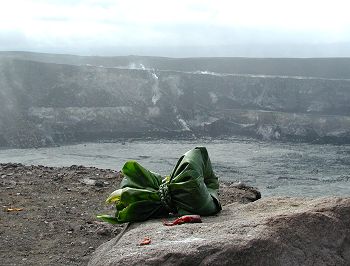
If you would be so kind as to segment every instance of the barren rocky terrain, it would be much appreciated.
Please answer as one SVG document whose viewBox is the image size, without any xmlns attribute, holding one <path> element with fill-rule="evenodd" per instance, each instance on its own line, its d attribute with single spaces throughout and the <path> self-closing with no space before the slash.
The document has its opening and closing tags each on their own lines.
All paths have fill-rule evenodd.
<svg viewBox="0 0 350 266">
<path fill-rule="evenodd" d="M 0 205 L 2 209 L 0 213 L 0 265 L 86 265 L 90 258 L 91 253 L 100 245 L 116 236 L 122 229 L 124 225 L 111 225 L 100 221 L 96 218 L 96 214 L 113 213 L 113 208 L 104 204 L 105 198 L 118 187 L 121 178 L 118 171 L 100 169 L 75 165 L 63 168 L 39 166 L 25 166 L 21 164 L 10 164 L 0 164 Z M 250 202 L 260 197 L 260 193 L 256 191 L 241 185 L 237 186 L 222 183 L 220 190 L 220 199 L 223 205 L 233 202 Z"/>
</svg>

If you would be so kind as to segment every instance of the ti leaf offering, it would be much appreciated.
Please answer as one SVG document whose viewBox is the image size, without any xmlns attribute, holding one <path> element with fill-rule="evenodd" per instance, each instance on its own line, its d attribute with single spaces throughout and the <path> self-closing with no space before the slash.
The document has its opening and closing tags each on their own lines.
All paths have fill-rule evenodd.
<svg viewBox="0 0 350 266">
<path fill-rule="evenodd" d="M 103 215 L 97 217 L 111 223 L 121 223 L 147 220 L 148 218 L 164 217 L 171 213 L 182 215 L 188 214 L 209 215 L 213 215 L 217 213 L 222 209 L 218 197 L 218 190 L 219 186 L 218 179 L 213 172 L 208 153 L 205 147 L 196 147 L 183 155 L 178 161 L 170 176 L 163 178 L 159 175 L 148 170 L 135 161 L 130 161 L 126 162 L 122 169 L 123 179 L 119 189 L 110 194 L 106 201 L 108 203 L 115 204 L 116 208 L 115 216 Z"/>
</svg>

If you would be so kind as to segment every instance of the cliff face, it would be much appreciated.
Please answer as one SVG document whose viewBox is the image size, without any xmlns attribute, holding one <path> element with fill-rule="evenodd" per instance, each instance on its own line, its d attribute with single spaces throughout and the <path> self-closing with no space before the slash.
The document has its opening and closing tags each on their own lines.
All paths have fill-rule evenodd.
<svg viewBox="0 0 350 266">
<path fill-rule="evenodd" d="M 25 147 L 58 144 L 76 141 L 92 141 L 125 137 L 177 137 L 242 135 L 268 139 L 277 139 L 350 143 L 350 80 L 340 79 L 260 76 L 201 72 L 189 72 L 162 70 L 110 68 L 103 67 L 56 64 L 6 58 L 1 58 L 0 66 L 0 146 Z"/>
</svg>

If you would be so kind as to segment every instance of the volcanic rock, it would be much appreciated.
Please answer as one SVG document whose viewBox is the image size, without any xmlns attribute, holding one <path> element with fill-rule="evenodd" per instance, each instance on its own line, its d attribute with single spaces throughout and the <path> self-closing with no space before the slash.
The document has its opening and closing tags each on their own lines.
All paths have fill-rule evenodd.
<svg viewBox="0 0 350 266">
<path fill-rule="evenodd" d="M 117 237 L 99 247 L 93 254 L 88 265 L 216 265 L 350 265 L 350 198 L 332 198 L 309 199 L 305 198 L 267 198 L 247 204 L 233 203 L 225 206 L 219 215 L 211 217 L 202 217 L 203 223 L 199 224 L 185 224 L 171 227 L 163 226 L 161 220 L 153 220 L 142 223 L 132 224 L 124 233 L 121 238 Z M 139 244 L 146 237 L 151 239 L 151 244 L 140 246 Z"/>
</svg>

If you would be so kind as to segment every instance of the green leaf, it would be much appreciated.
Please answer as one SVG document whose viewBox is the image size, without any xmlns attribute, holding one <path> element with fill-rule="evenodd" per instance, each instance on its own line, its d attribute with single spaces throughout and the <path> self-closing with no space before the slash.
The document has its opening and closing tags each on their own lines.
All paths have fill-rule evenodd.
<svg viewBox="0 0 350 266">
<path fill-rule="evenodd" d="M 189 151 L 179 159 L 170 177 L 169 188 L 171 192 L 172 201 L 173 201 L 179 210 L 201 215 L 211 215 L 215 214 L 221 210 L 221 206 L 218 199 L 217 191 L 219 187 L 218 179 L 213 172 L 210 160 L 207 151 L 205 147 L 198 147 Z"/>
<path fill-rule="evenodd" d="M 97 215 L 97 218 L 101 219 L 106 222 L 113 224 L 117 224 L 120 223 L 117 218 L 109 215 Z"/>
<path fill-rule="evenodd" d="M 129 205 L 121 211 L 118 214 L 117 218 L 119 222 L 130 222 L 143 221 L 148 219 L 151 218 L 154 213 L 158 212 L 161 207 L 162 207 L 160 201 L 157 202 L 144 200 L 145 201 L 137 201 Z"/>
<path fill-rule="evenodd" d="M 127 187 L 143 189 L 152 189 L 156 191 L 158 190 L 161 183 L 162 183 L 162 179 L 160 175 L 152 172 L 144 168 L 138 163 L 135 161 L 129 161 L 127 162 L 126 162 L 122 169 L 122 173 L 124 174 L 124 177 L 121 183 L 121 188 Z"/>
</svg>

